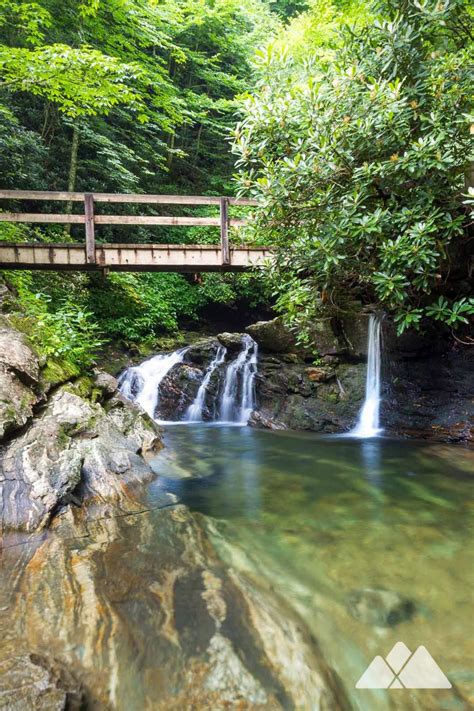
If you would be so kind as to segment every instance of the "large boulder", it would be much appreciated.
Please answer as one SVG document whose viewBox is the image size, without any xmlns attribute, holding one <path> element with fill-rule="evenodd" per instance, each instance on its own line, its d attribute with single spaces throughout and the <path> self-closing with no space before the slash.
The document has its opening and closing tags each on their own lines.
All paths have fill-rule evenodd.
<svg viewBox="0 0 474 711">
<path fill-rule="evenodd" d="M 95 497 L 114 500 L 127 495 L 130 486 L 153 478 L 153 473 L 140 454 L 145 449 L 158 446 L 150 440 L 154 425 L 149 421 L 142 425 L 141 413 L 130 404 L 121 401 L 110 408 L 108 415 L 99 403 L 94 404 L 80 396 L 72 386 L 62 386 L 53 394 L 41 415 L 35 418 L 27 430 L 8 444 L 4 450 L 0 467 L 0 505 L 2 513 L 0 528 L 31 531 L 46 527 L 59 507 L 72 502 L 78 504 L 83 500 Z M 160 433 L 157 429 L 154 433 L 156 441 Z"/>
<path fill-rule="evenodd" d="M 218 334 L 217 338 L 222 345 L 226 347 L 228 351 L 233 352 L 237 352 L 241 350 L 243 338 L 245 334 L 241 333 L 234 333 L 224 332 L 219 334 Z"/>
<path fill-rule="evenodd" d="M 28 344 L 25 336 L 11 326 L 5 317 L 0 317 L 0 440 L 6 435 L 15 430 L 24 426 L 33 415 L 33 410 L 42 398 L 41 390 L 38 385 L 40 374 L 40 366 L 38 357 Z"/>
<path fill-rule="evenodd" d="M 62 668 L 71 669 L 86 691 L 85 709 L 189 709 L 283 711 L 289 709 L 350 709 L 342 685 L 300 618 L 276 592 L 233 571 L 218 557 L 200 519 L 185 507 L 164 505 L 129 516 L 91 516 L 90 509 L 73 510 L 58 519 L 54 534 L 46 538 L 39 547 L 27 541 L 19 557 L 16 549 L 7 549 L 0 571 L 0 628 L 3 632 L 0 653 L 0 673 L 11 663 L 11 658 L 32 654 L 60 661 Z M 60 698 L 52 674 L 18 665 L 16 675 L 2 675 L 4 697 L 14 701 L 17 692 L 19 705 L 5 708 L 57 710 Z M 40 679 L 45 692 L 45 706 L 35 706 L 35 691 L 26 694 L 26 687 L 39 686 Z M 71 688 L 65 679 L 63 691 Z"/>
<path fill-rule="evenodd" d="M 25 336 L 15 329 L 8 325 L 7 321 L 3 319 L 0 323 L 0 364 L 17 374 L 22 381 L 31 384 L 37 384 L 39 379 L 39 361 L 37 356 L 27 342 Z"/>
<path fill-rule="evenodd" d="M 255 340 L 260 348 L 264 351 L 283 353 L 296 350 L 296 341 L 292 333 L 284 324 L 281 318 L 278 317 L 268 321 L 260 321 L 254 324 L 249 325 L 246 329 L 247 333 Z"/>
</svg>

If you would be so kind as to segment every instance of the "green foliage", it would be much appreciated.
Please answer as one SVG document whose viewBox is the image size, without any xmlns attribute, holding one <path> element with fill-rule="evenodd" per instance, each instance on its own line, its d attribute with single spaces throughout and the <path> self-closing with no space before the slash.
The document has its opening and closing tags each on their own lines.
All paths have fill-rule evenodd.
<svg viewBox="0 0 474 711">
<path fill-rule="evenodd" d="M 304 330 L 321 308 L 342 311 L 349 294 L 366 302 L 377 301 L 395 315 L 400 333 L 409 326 L 419 327 L 423 318 L 433 318 L 455 327 L 471 312 L 467 295 L 467 221 L 463 198 L 465 174 L 473 158 L 470 134 L 471 55 L 470 18 L 467 4 L 458 0 L 442 2 L 406 0 L 399 4 L 379 3 L 365 10 L 375 18 L 364 29 L 344 29 L 328 54 L 323 52 L 304 63 L 290 51 L 271 46 L 259 55 L 259 90 L 243 102 L 244 118 L 236 130 L 234 143 L 241 191 L 259 199 L 261 206 L 257 229 L 259 239 L 278 246 L 273 272 L 279 306 L 294 326 Z"/>
<path fill-rule="evenodd" d="M 32 344 L 41 356 L 48 360 L 56 361 L 59 368 L 63 367 L 75 374 L 92 364 L 97 350 L 103 344 L 98 325 L 92 320 L 92 314 L 71 298 L 62 297 L 55 302 L 50 295 L 34 290 L 32 274 L 28 272 L 11 272 L 3 276 L 16 291 L 18 296 L 18 309 L 11 317 L 16 326 L 27 333 Z"/>
</svg>

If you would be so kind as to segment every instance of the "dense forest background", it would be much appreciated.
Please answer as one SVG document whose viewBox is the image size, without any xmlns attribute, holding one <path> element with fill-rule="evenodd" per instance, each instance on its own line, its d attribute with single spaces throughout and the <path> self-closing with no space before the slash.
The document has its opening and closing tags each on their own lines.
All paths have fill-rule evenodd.
<svg viewBox="0 0 474 711">
<path fill-rule="evenodd" d="M 277 248 L 276 265 L 263 276 L 150 274 L 60 275 L 23 272 L 3 274 L 19 296 L 17 318 L 43 352 L 79 369 L 93 360 L 95 347 L 104 339 L 152 344 L 159 333 L 176 331 L 181 323 L 197 321 L 208 308 L 220 304 L 243 314 L 274 304 L 303 339 L 310 339 L 310 322 L 323 310 L 336 314 L 350 310 L 352 302 L 378 302 L 393 313 L 402 330 L 431 318 L 452 327 L 466 324 L 474 309 L 471 297 L 470 178 L 472 159 L 472 10 L 467 2 L 323 0 L 42 0 L 35 2 L 0 0 L 0 166 L 2 188 L 200 194 L 243 194 L 257 197 L 261 205 L 254 227 L 237 238 L 270 243 Z M 215 229 L 108 228 L 99 233 L 102 241 L 217 242 Z M 82 231 L 1 224 L 2 240 L 83 241 Z"/>
</svg>

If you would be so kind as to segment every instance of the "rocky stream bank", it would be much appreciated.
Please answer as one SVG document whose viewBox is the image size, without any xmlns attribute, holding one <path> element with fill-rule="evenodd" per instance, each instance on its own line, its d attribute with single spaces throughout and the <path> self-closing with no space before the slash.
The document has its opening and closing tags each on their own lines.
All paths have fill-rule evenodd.
<svg viewBox="0 0 474 711">
<path fill-rule="evenodd" d="M 0 582 L 0 709 L 55 711 L 61 709 L 244 709 L 349 708 L 343 688 L 299 618 L 274 591 L 259 589 L 258 583 L 230 570 L 218 559 L 200 519 L 165 491 L 150 504 L 143 485 L 155 476 L 147 461 L 162 447 L 160 430 L 153 421 L 119 394 L 115 378 L 97 370 L 92 377 L 63 382 L 51 381 L 48 369 L 22 334 L 3 317 L 0 327 L 0 371 L 2 439 L 0 482 L 2 561 Z"/>
</svg>

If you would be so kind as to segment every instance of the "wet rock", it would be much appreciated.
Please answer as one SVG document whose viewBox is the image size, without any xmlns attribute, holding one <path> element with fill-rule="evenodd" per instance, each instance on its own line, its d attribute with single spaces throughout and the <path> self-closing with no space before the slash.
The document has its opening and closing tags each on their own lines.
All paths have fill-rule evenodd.
<svg viewBox="0 0 474 711">
<path fill-rule="evenodd" d="M 333 369 L 326 367 L 310 367 L 305 370 L 310 381 L 315 382 L 326 382 L 331 379 L 335 377 L 335 372 Z"/>
<path fill-rule="evenodd" d="M 413 351 L 404 355 L 398 352 L 387 355 L 384 361 L 382 373 L 384 392 L 381 415 L 382 424 L 389 431 L 407 436 L 439 441 L 461 442 L 469 444 L 474 442 L 474 388 L 472 374 L 474 370 L 474 348 L 451 343 L 441 354 L 433 342 L 433 352 L 427 352 L 424 348 L 417 353 Z"/>
<path fill-rule="evenodd" d="M 9 548 L 0 572 L 0 627 L 2 631 L 0 662 L 29 653 L 59 659 L 63 668 L 71 669 L 87 691 L 87 707 L 127 709 L 258 709 L 265 711 L 318 708 L 325 709 L 351 708 L 341 702 L 342 688 L 298 616 L 275 594 L 232 572 L 217 556 L 200 521 L 181 505 L 124 516 L 106 518 L 99 509 L 92 519 L 88 509 L 77 509 L 75 529 L 62 516 L 54 533 L 38 546 L 29 540 L 22 549 L 21 560 L 15 550 Z M 19 595 L 11 580 L 19 580 L 27 595 Z M 9 679 L 4 688 L 8 693 L 16 685 Z"/>
<path fill-rule="evenodd" d="M 290 330 L 284 325 L 281 318 L 278 317 L 269 321 L 260 321 L 247 327 L 246 331 L 257 343 L 260 348 L 265 351 L 281 353 L 285 353 L 296 349 L 296 342 L 294 337 Z"/>
<path fill-rule="evenodd" d="M 183 359 L 184 364 L 201 367 L 207 365 L 214 356 L 220 344 L 217 338 L 212 337 L 210 338 L 202 339 L 191 345 L 186 352 Z"/>
<path fill-rule="evenodd" d="M 354 591 L 349 595 L 347 603 L 349 611 L 354 618 L 371 625 L 379 627 L 392 627 L 408 620 L 413 616 L 416 610 L 415 602 L 393 591 L 381 589 L 372 589 L 368 588 Z"/>
<path fill-rule="evenodd" d="M 0 707 L 9 711 L 61 711 L 79 711 L 84 708 L 85 695 L 78 682 L 64 669 L 55 661 L 33 654 L 21 656 L 13 656 L 0 662 Z"/>
<path fill-rule="evenodd" d="M 229 351 L 234 353 L 240 351 L 242 347 L 242 341 L 245 334 L 241 333 L 231 333 L 225 332 L 223 333 L 219 333 L 217 337 L 220 343 L 228 349 Z"/>
<path fill-rule="evenodd" d="M 0 485 L 1 529 L 33 531 L 45 527 L 61 505 L 93 496 L 114 500 L 126 495 L 128 486 L 153 478 L 153 473 L 139 453 L 144 447 L 140 419 L 140 413 L 133 414 L 126 406 L 112 408 L 110 417 L 99 404 L 93 404 L 80 397 L 71 387 L 63 386 L 54 393 L 41 415 L 37 417 L 26 431 L 6 446 L 0 465 Z"/>
<path fill-rule="evenodd" d="M 157 454 L 163 448 L 162 433 L 158 426 L 145 412 L 118 393 L 105 404 L 105 410 L 107 414 L 107 421 L 113 423 L 119 431 L 135 444 L 136 452 L 141 455 L 147 460 Z"/>
<path fill-rule="evenodd" d="M 251 426 L 258 428 L 274 430 L 283 430 L 288 428 L 284 423 L 276 421 L 264 416 L 260 411 L 256 410 L 251 413 L 248 423 Z"/>
<path fill-rule="evenodd" d="M 0 364 L 16 374 L 23 383 L 30 384 L 37 384 L 39 379 L 39 359 L 30 346 L 27 344 L 26 337 L 18 331 L 9 326 L 5 320 L 0 321 Z"/>
<path fill-rule="evenodd" d="M 314 368 L 302 364 L 288 364 L 281 361 L 276 355 L 270 363 L 267 358 L 260 360 L 258 376 L 256 382 L 258 414 L 252 414 L 251 424 L 261 427 L 267 426 L 271 428 L 284 426 L 293 429 L 300 429 L 332 433 L 348 430 L 355 421 L 364 396 L 365 384 L 365 363 L 341 363 L 335 368 L 327 366 Z"/>
<path fill-rule="evenodd" d="M 204 376 L 206 367 L 212 358 L 215 351 L 211 350 L 203 364 L 199 365 L 189 362 L 177 363 L 167 374 L 160 383 L 160 395 L 155 416 L 160 419 L 165 420 L 174 421 L 182 419 L 186 411 L 195 399 L 200 385 Z M 198 362 L 201 363 L 202 352 L 197 355 Z"/>
<path fill-rule="evenodd" d="M 3 366 L 0 366 L 0 440 L 8 433 L 23 426 L 29 421 L 33 414 L 33 408 L 38 403 L 40 398 L 31 388 L 26 385 L 12 372 Z"/>
<path fill-rule="evenodd" d="M 118 383 L 117 379 L 108 373 L 103 371 L 99 371 L 95 373 L 94 379 L 94 383 L 95 387 L 99 389 L 101 393 L 103 398 L 112 397 L 117 391 L 118 387 Z"/>
<path fill-rule="evenodd" d="M 368 327 L 370 316 L 369 310 L 365 312 L 355 312 L 348 317 L 344 318 L 341 323 L 341 328 L 342 336 L 347 345 L 347 349 L 350 354 L 357 357 L 367 357 L 368 335 Z"/>
<path fill-rule="evenodd" d="M 334 355 L 346 351 L 346 344 L 335 334 L 334 323 L 333 318 L 327 317 L 315 320 L 311 327 L 311 332 L 310 334 L 318 354 L 322 356 L 327 355 Z"/>
</svg>

